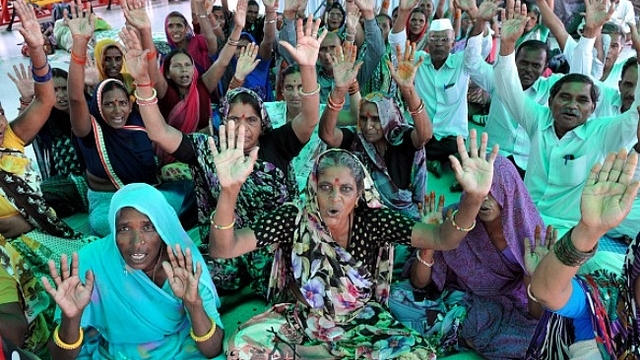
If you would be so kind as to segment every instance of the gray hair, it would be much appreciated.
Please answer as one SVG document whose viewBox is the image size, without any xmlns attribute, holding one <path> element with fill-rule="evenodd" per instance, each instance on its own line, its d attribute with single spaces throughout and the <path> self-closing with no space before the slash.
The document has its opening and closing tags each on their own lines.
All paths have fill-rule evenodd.
<svg viewBox="0 0 640 360">
<path fill-rule="evenodd" d="M 361 164 L 354 155 L 347 151 L 332 150 L 322 154 L 318 162 L 316 171 L 316 175 L 320 174 L 332 167 L 345 167 L 349 169 L 355 180 L 357 189 L 359 193 L 364 193 L 364 186 L 365 170 Z"/>
</svg>

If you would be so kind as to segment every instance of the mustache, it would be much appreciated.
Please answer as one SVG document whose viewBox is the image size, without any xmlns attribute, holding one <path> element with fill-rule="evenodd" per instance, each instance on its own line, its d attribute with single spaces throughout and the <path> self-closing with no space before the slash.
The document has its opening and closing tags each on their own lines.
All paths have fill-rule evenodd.
<svg viewBox="0 0 640 360">
<path fill-rule="evenodd" d="M 579 110 L 575 109 L 563 108 L 561 112 L 563 114 L 571 115 L 579 117 L 581 114 Z"/>
</svg>

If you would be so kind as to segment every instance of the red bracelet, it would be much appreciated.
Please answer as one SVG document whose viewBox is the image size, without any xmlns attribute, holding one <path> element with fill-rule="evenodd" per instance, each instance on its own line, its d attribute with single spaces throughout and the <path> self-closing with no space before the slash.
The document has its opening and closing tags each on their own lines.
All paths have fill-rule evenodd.
<svg viewBox="0 0 640 360">
<path fill-rule="evenodd" d="M 147 56 L 147 60 L 150 61 L 154 60 L 157 56 L 157 52 L 154 48 L 154 50 L 148 52 L 146 56 Z"/>
<path fill-rule="evenodd" d="M 87 61 L 87 59 L 86 55 L 82 57 L 81 57 L 73 53 L 75 52 L 71 51 L 71 60 L 76 63 L 80 65 L 85 65 Z"/>
</svg>

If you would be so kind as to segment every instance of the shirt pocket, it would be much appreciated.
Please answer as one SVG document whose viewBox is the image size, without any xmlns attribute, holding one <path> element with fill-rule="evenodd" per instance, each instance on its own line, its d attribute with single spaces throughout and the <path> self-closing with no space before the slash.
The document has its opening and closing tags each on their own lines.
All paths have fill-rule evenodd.
<svg viewBox="0 0 640 360">
<path fill-rule="evenodd" d="M 461 104 L 462 106 L 461 100 L 466 103 L 466 91 L 461 94 L 461 86 L 457 83 L 444 84 L 443 88 L 444 94 L 443 98 L 444 104 L 452 105 L 457 104 Z"/>
<path fill-rule="evenodd" d="M 587 156 L 582 156 L 574 159 L 562 158 L 558 159 L 549 164 L 549 183 L 552 184 L 566 186 L 577 186 L 585 182 L 589 168 L 589 160 Z"/>
</svg>

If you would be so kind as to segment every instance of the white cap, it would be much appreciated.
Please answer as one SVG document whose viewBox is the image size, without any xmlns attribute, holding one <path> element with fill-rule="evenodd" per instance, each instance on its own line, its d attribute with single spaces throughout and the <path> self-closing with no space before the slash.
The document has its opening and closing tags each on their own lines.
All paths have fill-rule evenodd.
<svg viewBox="0 0 640 360">
<path fill-rule="evenodd" d="M 453 30 L 453 27 L 451 21 L 447 18 L 443 18 L 445 19 L 436 19 L 432 20 L 429 29 L 429 31 L 440 31 Z"/>
</svg>

